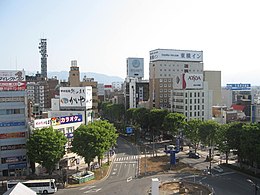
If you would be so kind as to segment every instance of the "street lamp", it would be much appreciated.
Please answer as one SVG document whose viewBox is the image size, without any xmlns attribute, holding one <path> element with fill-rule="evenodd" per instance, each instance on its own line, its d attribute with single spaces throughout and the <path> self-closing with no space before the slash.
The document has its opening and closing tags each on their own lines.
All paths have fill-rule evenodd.
<svg viewBox="0 0 260 195">
<path fill-rule="evenodd" d="M 258 187 L 256 180 L 254 183 L 251 179 L 247 179 L 248 182 L 253 186 L 254 186 L 255 190 L 255 195 L 257 195 L 257 193 L 259 186 Z"/>
</svg>

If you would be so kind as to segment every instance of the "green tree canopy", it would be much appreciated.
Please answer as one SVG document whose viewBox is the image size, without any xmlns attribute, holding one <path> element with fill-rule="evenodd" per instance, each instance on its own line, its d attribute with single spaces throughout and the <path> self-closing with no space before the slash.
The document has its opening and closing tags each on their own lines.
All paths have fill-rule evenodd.
<svg viewBox="0 0 260 195">
<path fill-rule="evenodd" d="M 165 131 L 170 131 L 174 136 L 177 135 L 178 135 L 179 131 L 180 130 L 184 127 L 186 122 L 185 123 L 185 118 L 186 118 L 183 114 L 177 113 L 168 113 L 164 118 L 163 122 L 163 126 Z"/>
<path fill-rule="evenodd" d="M 159 109 L 153 109 L 151 110 L 150 111 L 149 118 L 149 122 L 150 132 L 152 129 L 152 134 L 155 135 L 159 135 L 162 130 L 163 130 L 162 125 L 165 117 L 168 113 L 168 111 L 167 110 Z"/>
<path fill-rule="evenodd" d="M 33 133 L 28 140 L 26 146 L 27 150 L 27 154 L 30 160 L 30 161 L 35 162 L 40 164 L 47 169 L 47 170 L 50 175 L 53 171 L 55 167 L 56 163 L 58 163 L 65 153 L 65 145 L 67 141 L 66 137 L 65 137 L 61 131 L 55 130 L 51 127 L 47 128 L 38 129 L 34 130 Z"/>
<path fill-rule="evenodd" d="M 100 120 L 101 121 L 96 121 L 87 125 L 81 125 L 74 133 L 74 138 L 72 142 L 72 147 L 73 145 L 72 151 L 85 158 L 85 162 L 89 165 L 87 166 L 90 167 L 90 164 L 94 159 L 97 156 L 101 159 L 106 151 L 112 146 L 115 145 L 118 135 L 114 126 L 110 123 L 109 122 Z"/>
<path fill-rule="evenodd" d="M 198 148 L 198 146 L 200 142 L 200 137 L 199 135 L 200 129 L 202 126 L 202 121 L 200 120 L 194 119 L 189 121 L 188 121 L 185 126 L 184 130 L 185 136 L 189 139 L 191 143 L 194 146 L 195 150 L 195 154 Z"/>
</svg>

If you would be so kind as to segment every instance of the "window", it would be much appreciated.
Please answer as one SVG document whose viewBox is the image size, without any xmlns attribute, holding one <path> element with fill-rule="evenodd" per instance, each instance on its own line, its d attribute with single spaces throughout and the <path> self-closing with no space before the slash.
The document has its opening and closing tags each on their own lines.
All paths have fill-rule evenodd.
<svg viewBox="0 0 260 195">
<path fill-rule="evenodd" d="M 194 103 L 196 104 L 196 99 L 194 99 Z"/>
<path fill-rule="evenodd" d="M 202 111 L 202 116 L 204 116 L 204 111 Z"/>
<path fill-rule="evenodd" d="M 204 92 L 202 92 L 202 97 L 204 97 Z"/>
<path fill-rule="evenodd" d="M 163 79 L 161 79 L 158 81 L 163 82 Z"/>
<path fill-rule="evenodd" d="M 192 99 L 190 99 L 190 104 L 192 104 Z"/>
<path fill-rule="evenodd" d="M 163 84 L 160 84 L 160 87 L 163 87 Z"/>
<path fill-rule="evenodd" d="M 204 99 L 202 99 L 202 103 L 204 103 Z"/>
<path fill-rule="evenodd" d="M 160 102 L 163 102 L 163 99 L 160 99 Z"/>
<path fill-rule="evenodd" d="M 164 97 L 167 97 L 167 94 L 164 94 Z"/>
<path fill-rule="evenodd" d="M 163 89 L 160 89 L 160 92 L 163 92 Z"/>
<path fill-rule="evenodd" d="M 171 84 L 168 84 L 168 87 L 171 87 Z"/>
<path fill-rule="evenodd" d="M 190 97 L 192 97 L 192 92 L 190 92 Z"/>
<path fill-rule="evenodd" d="M 196 110 L 196 105 L 194 105 L 194 110 Z"/>
<path fill-rule="evenodd" d="M 198 97 L 200 97 L 200 92 L 198 92 Z"/>
<path fill-rule="evenodd" d="M 192 117 L 192 112 L 190 112 L 190 117 Z"/>
<path fill-rule="evenodd" d="M 196 113 L 199 115 L 197 116 L 200 116 L 200 112 Z"/>
<path fill-rule="evenodd" d="M 187 68 L 186 70 L 185 68 L 184 73 L 188 73 L 189 72 Z"/>
<path fill-rule="evenodd" d="M 190 110 L 192 110 L 192 106 L 190 106 Z"/>
<path fill-rule="evenodd" d="M 173 80 L 169 79 L 168 78 L 168 82 L 171 82 Z"/>
<path fill-rule="evenodd" d="M 194 116 L 196 117 L 196 112 L 194 112 Z"/>
<path fill-rule="evenodd" d="M 167 84 L 164 84 L 164 87 L 167 87 Z"/>
<path fill-rule="evenodd" d="M 167 79 L 164 79 L 164 82 L 167 82 Z"/>
<path fill-rule="evenodd" d="M 198 105 L 198 110 L 200 110 L 200 105 Z"/>
<path fill-rule="evenodd" d="M 202 105 L 202 110 L 204 110 L 204 105 Z"/>
<path fill-rule="evenodd" d="M 165 90 L 163 91 L 167 93 L 167 89 L 163 89 Z"/>
<path fill-rule="evenodd" d="M 200 103 L 200 99 L 198 99 L 198 105 Z"/>
<path fill-rule="evenodd" d="M 194 97 L 196 97 L 196 91 L 194 94 Z"/>
<path fill-rule="evenodd" d="M 188 95 L 189 94 L 185 93 L 185 97 L 188 97 Z"/>
<path fill-rule="evenodd" d="M 187 104 L 187 99 L 185 99 L 185 104 Z"/>
</svg>

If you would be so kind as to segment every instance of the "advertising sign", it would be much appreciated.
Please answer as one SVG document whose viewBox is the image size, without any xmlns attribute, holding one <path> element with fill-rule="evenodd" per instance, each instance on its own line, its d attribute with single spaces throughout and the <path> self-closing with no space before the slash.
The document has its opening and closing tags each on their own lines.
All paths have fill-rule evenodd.
<svg viewBox="0 0 260 195">
<path fill-rule="evenodd" d="M 24 163 L 10 164 L 8 164 L 8 169 L 22 169 L 27 167 L 27 163 L 25 161 Z"/>
<path fill-rule="evenodd" d="M 25 126 L 25 122 L 0 122 L 0 127 L 16 126 Z"/>
<path fill-rule="evenodd" d="M 226 87 L 227 90 L 240 91 L 251 91 L 251 84 L 243 84 L 239 83 L 241 84 L 227 84 Z"/>
<path fill-rule="evenodd" d="M 203 60 L 203 52 L 201 51 L 180 50 L 169 49 L 158 49 L 150 51 L 150 62 L 156 61 L 159 60 L 166 60 L 183 61 L 189 61 L 202 62 Z"/>
<path fill-rule="evenodd" d="M 27 81 L 25 79 L 25 71 L 23 70 L 0 70 L 0 82 L 18 82 L 18 81 L 20 82 L 25 81 L 23 82 Z"/>
<path fill-rule="evenodd" d="M 132 77 L 139 78 L 144 77 L 144 59 L 142 58 L 127 58 L 127 75 L 128 77 Z"/>
<path fill-rule="evenodd" d="M 0 70 L 0 91 L 10 91 L 25 90 L 26 88 L 25 72 L 23 69 L 22 71 L 18 70 Z"/>
<path fill-rule="evenodd" d="M 51 118 L 51 122 L 52 126 L 66 124 L 80 122 L 82 122 L 82 115 L 72 115 L 74 116 L 69 116 L 55 117 Z"/>
<path fill-rule="evenodd" d="M 26 149 L 26 145 L 24 144 L 17 144 L 15 145 L 5 145 L 0 147 L 2 151 L 9 150 L 25 149 Z"/>
<path fill-rule="evenodd" d="M 183 75 L 181 74 L 175 74 L 177 75 L 173 75 L 173 89 L 182 89 L 183 88 L 182 84 L 183 78 L 182 79 Z"/>
<path fill-rule="evenodd" d="M 38 128 L 49 127 L 51 125 L 51 121 L 50 118 L 45 118 L 47 119 L 38 119 L 34 120 L 34 128 Z"/>
<path fill-rule="evenodd" d="M 92 87 L 90 86 L 86 86 L 88 87 L 60 87 L 60 107 L 65 108 L 74 108 L 72 107 L 91 109 L 92 107 Z"/>
<path fill-rule="evenodd" d="M 203 87 L 203 74 L 191 74 L 185 73 L 187 74 L 183 74 L 183 79 L 182 83 L 183 89 L 202 89 Z"/>
<path fill-rule="evenodd" d="M 173 76 L 173 89 L 202 89 L 203 87 L 203 74 L 191 74 L 188 73 L 184 74 L 177 74 Z"/>
<path fill-rule="evenodd" d="M 6 133 L 0 134 L 0 139 L 4 139 L 17 138 L 21 138 L 25 137 L 26 133 L 27 132 L 16 132 L 12 133 Z"/>
<path fill-rule="evenodd" d="M 1 158 L 1 160 L 2 164 L 16 162 L 26 161 L 26 156 L 24 155 L 22 156 L 16 156 Z"/>
<path fill-rule="evenodd" d="M 0 91 L 9 91 L 7 90 L 11 91 L 9 90 L 18 91 L 25 90 L 26 88 L 26 82 L 24 81 L 20 82 L 16 81 L 18 82 L 9 82 L 3 81 L 5 82 L 0 82 Z"/>
</svg>

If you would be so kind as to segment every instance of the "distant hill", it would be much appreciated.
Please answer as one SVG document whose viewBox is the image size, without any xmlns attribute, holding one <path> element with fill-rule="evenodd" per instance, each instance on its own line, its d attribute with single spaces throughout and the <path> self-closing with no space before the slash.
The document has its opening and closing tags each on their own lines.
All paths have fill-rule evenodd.
<svg viewBox="0 0 260 195">
<path fill-rule="evenodd" d="M 80 80 L 82 80 L 86 74 L 87 79 L 88 78 L 94 78 L 95 81 L 98 81 L 98 83 L 109 84 L 111 84 L 113 82 L 123 82 L 124 80 L 123 78 L 116 76 L 110 76 L 103 74 L 91 72 L 81 72 L 80 75 Z M 62 71 L 58 72 L 48 72 L 48 78 L 51 78 L 56 76 L 58 80 L 62 80 L 68 81 L 69 72 L 65 71 Z M 26 74 L 30 75 L 34 75 L 36 73 L 32 72 L 26 72 Z"/>
</svg>

